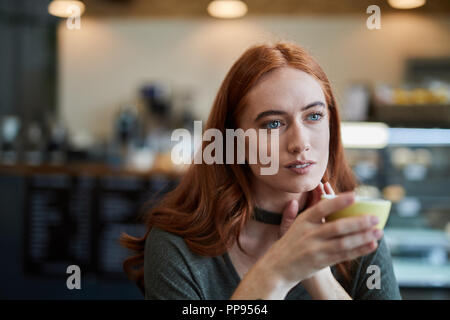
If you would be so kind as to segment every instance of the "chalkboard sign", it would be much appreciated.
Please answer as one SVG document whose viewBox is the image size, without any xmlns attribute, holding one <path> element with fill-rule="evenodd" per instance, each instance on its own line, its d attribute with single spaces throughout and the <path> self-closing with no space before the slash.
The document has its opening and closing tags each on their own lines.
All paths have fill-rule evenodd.
<svg viewBox="0 0 450 320">
<path fill-rule="evenodd" d="M 118 239 L 122 231 L 137 237 L 144 235 L 146 228 L 143 222 L 143 214 L 167 192 L 175 187 L 177 181 L 160 174 L 148 178 L 129 176 L 108 175 L 104 176 L 57 174 L 34 174 L 27 177 L 25 200 L 24 256 L 26 273 L 38 275 L 61 276 L 69 265 L 79 265 L 82 271 L 106 277 L 125 277 L 122 267 L 123 260 L 131 253 L 119 245 Z"/>
</svg>

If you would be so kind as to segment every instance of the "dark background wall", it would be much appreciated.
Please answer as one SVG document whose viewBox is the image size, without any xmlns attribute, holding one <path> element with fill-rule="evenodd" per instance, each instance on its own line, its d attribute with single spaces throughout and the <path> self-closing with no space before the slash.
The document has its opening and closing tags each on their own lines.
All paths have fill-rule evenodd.
<svg viewBox="0 0 450 320">
<path fill-rule="evenodd" d="M 37 121 L 56 110 L 55 100 L 57 59 L 56 52 L 56 24 L 58 19 L 49 15 L 47 11 L 48 0 L 0 0 L 0 37 L 1 41 L 0 50 L 0 115 L 17 115 L 26 122 L 33 120 Z"/>
<path fill-rule="evenodd" d="M 68 274 L 65 274 L 65 264 L 58 274 L 48 275 L 25 273 L 25 258 L 24 241 L 28 238 L 25 234 L 26 216 L 25 205 L 29 200 L 26 196 L 26 180 L 25 176 L 9 175 L 1 175 L 0 180 L 0 250 L 2 254 L 0 266 L 0 299 L 142 299 L 143 297 L 137 288 L 123 276 L 112 279 L 99 276 L 94 273 L 88 273 L 81 269 L 81 290 L 69 290 L 66 285 Z"/>
</svg>

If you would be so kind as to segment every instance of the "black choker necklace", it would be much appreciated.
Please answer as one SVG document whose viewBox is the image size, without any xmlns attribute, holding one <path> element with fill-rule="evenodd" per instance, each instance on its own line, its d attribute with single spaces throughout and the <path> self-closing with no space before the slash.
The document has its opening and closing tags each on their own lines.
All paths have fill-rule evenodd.
<svg viewBox="0 0 450 320">
<path fill-rule="evenodd" d="M 270 224 L 276 225 L 280 225 L 282 220 L 282 214 L 269 211 L 266 210 L 261 208 L 255 207 L 254 208 L 254 212 L 253 219 L 260 222 Z M 301 214 L 299 213 L 305 209 L 303 208 L 297 213 Z"/>
</svg>

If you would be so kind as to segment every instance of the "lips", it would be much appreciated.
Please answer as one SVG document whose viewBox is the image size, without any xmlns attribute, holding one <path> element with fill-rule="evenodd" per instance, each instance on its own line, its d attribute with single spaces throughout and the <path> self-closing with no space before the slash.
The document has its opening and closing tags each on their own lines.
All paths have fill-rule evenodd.
<svg viewBox="0 0 450 320">
<path fill-rule="evenodd" d="M 315 164 L 317 162 L 315 162 L 311 160 L 306 160 L 302 161 L 295 161 L 288 164 L 284 167 L 286 168 L 292 172 L 298 175 L 303 175 L 309 173 L 311 169 Z"/>
<path fill-rule="evenodd" d="M 297 168 L 297 169 L 301 168 L 305 168 L 312 165 L 317 163 L 311 160 L 305 160 L 303 161 L 294 161 L 290 163 L 285 166 L 287 168 Z"/>
</svg>

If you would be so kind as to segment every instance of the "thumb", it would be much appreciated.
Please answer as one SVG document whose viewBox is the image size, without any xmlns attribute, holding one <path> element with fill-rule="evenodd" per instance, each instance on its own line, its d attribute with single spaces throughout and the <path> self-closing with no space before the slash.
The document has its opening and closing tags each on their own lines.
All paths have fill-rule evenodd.
<svg viewBox="0 0 450 320">
<path fill-rule="evenodd" d="M 297 200 L 291 200 L 285 208 L 282 214 L 282 220 L 280 225 L 279 236 L 282 237 L 287 231 L 295 220 L 296 216 L 297 217 L 299 205 Z"/>
</svg>

